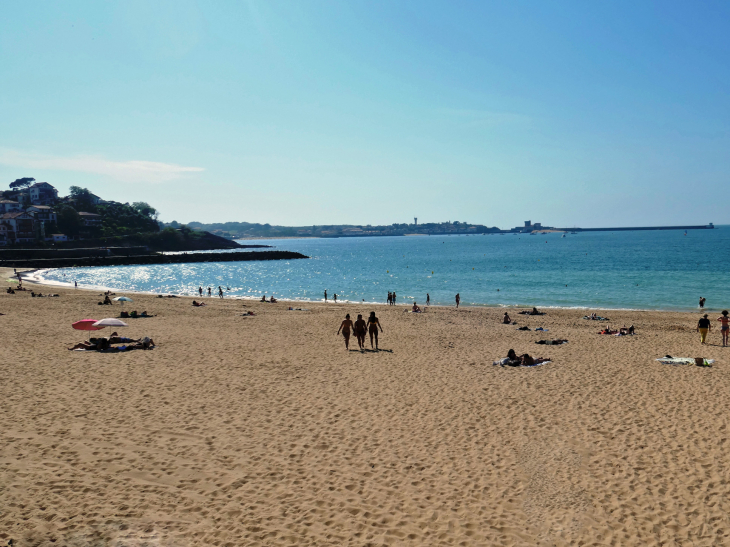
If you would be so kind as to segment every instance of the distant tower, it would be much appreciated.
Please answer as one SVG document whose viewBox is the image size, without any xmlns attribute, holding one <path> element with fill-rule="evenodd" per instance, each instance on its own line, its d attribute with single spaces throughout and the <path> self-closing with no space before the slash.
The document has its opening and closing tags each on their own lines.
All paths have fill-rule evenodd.
<svg viewBox="0 0 730 547">
<path fill-rule="evenodd" d="M 417 217 L 414 217 L 414 224 L 417 225 Z"/>
</svg>

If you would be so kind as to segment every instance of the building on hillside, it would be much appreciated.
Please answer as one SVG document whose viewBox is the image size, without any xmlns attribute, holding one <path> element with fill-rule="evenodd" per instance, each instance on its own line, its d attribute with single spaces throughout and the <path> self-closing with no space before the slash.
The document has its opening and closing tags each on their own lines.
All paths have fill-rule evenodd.
<svg viewBox="0 0 730 547">
<path fill-rule="evenodd" d="M 78 214 L 81 219 L 83 223 L 84 227 L 91 228 L 100 228 L 102 224 L 102 219 L 101 215 L 93 213 L 85 212 L 78 212 Z"/>
<path fill-rule="evenodd" d="M 0 220 L 0 247 L 5 246 L 8 244 L 8 226 L 4 224 Z"/>
<path fill-rule="evenodd" d="M 41 205 L 34 205 L 27 208 L 26 212 L 32 215 L 37 221 L 45 223 L 55 223 L 57 220 L 57 215 L 55 211 L 49 206 Z"/>
<path fill-rule="evenodd" d="M 41 182 L 31 185 L 28 190 L 29 192 L 30 203 L 34 205 L 54 205 L 58 200 L 58 191 L 53 186 L 46 182 Z"/>
<path fill-rule="evenodd" d="M 27 243 L 33 242 L 36 238 L 35 229 L 35 218 L 26 212 L 13 212 L 3 214 L 0 218 L 0 224 L 7 226 L 7 241 L 12 244 Z"/>
<path fill-rule="evenodd" d="M 96 205 L 103 204 L 107 202 L 95 194 L 90 194 L 90 197 L 93 204 Z"/>
<path fill-rule="evenodd" d="M 17 212 L 21 211 L 21 204 L 17 201 L 2 199 L 0 202 L 0 215 L 11 212 Z"/>
</svg>

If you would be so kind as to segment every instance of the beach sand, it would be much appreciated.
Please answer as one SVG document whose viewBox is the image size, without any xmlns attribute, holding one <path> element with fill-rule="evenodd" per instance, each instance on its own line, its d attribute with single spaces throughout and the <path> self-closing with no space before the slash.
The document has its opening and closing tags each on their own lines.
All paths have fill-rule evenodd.
<svg viewBox="0 0 730 547">
<path fill-rule="evenodd" d="M 550 310 L 545 317 L 514 316 L 521 325 L 548 327 L 549 333 L 523 332 L 499 323 L 504 310 L 489 308 L 429 308 L 425 314 L 404 313 L 405 306 L 375 308 L 383 326 L 380 352 L 347 351 L 336 331 L 345 314 L 369 313 L 371 306 L 306 304 L 310 311 L 287 311 L 288 303 L 268 304 L 206 298 L 207 308 L 192 308 L 190 299 L 134 295 L 125 310 L 145 310 L 157 317 L 133 320 L 121 334 L 133 337 L 150 336 L 159 344 L 155 350 L 113 354 L 66 350 L 87 335 L 69 327 L 77 319 L 118 316 L 122 306 L 98 306 L 99 292 L 49 288 L 61 298 L 31 298 L 29 294 L 0 295 L 0 459 L 0 540 L 22 546 L 440 545 L 730 545 L 729 348 L 721 348 L 719 330 L 711 332 L 709 345 L 703 348 L 694 329 L 699 313 L 605 311 L 614 326 L 635 324 L 637 337 L 596 335 L 603 323 L 584 321 L 580 310 Z M 491 364 L 510 349 L 553 358 L 552 364 L 534 368 L 502 368 Z M 662 365 L 654 360 L 665 355 L 716 358 L 714 368 Z M 536 339 L 568 338 L 565 346 L 538 346 Z"/>
</svg>

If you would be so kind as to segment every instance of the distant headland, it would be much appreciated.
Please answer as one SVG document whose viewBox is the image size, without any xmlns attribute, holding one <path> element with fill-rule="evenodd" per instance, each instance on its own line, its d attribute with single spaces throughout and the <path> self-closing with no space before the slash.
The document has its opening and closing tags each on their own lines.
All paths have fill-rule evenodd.
<svg viewBox="0 0 730 547">
<path fill-rule="evenodd" d="M 594 228 L 557 228 L 527 221 L 522 226 L 506 229 L 458 221 L 437 223 L 419 223 L 415 217 L 413 224 L 396 223 L 389 225 L 334 225 L 286 226 L 241 222 L 231 222 L 206 224 L 198 222 L 191 222 L 186 225 L 197 230 L 204 230 L 227 239 L 262 239 L 319 237 L 324 238 L 431 235 L 514 234 L 561 232 L 616 231 L 645 230 L 672 230 L 713 229 L 714 225 L 710 223 L 706 225 L 678 226 L 620 227 Z M 182 225 L 174 221 L 164 226 L 178 228 Z"/>
</svg>

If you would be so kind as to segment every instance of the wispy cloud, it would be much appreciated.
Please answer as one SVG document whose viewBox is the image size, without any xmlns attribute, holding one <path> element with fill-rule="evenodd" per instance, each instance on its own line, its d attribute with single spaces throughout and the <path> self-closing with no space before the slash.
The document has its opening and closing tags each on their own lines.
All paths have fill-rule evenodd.
<svg viewBox="0 0 730 547">
<path fill-rule="evenodd" d="M 57 156 L 22 151 L 4 148 L 0 148 L 0 164 L 10 166 L 32 169 L 71 171 L 91 173 L 107 176 L 121 182 L 142 183 L 160 183 L 176 179 L 188 173 L 205 171 L 199 167 L 190 167 L 167 163 L 137 160 L 125 161 L 113 161 L 100 156 L 92 156 L 82 155 L 69 157 Z"/>
</svg>

